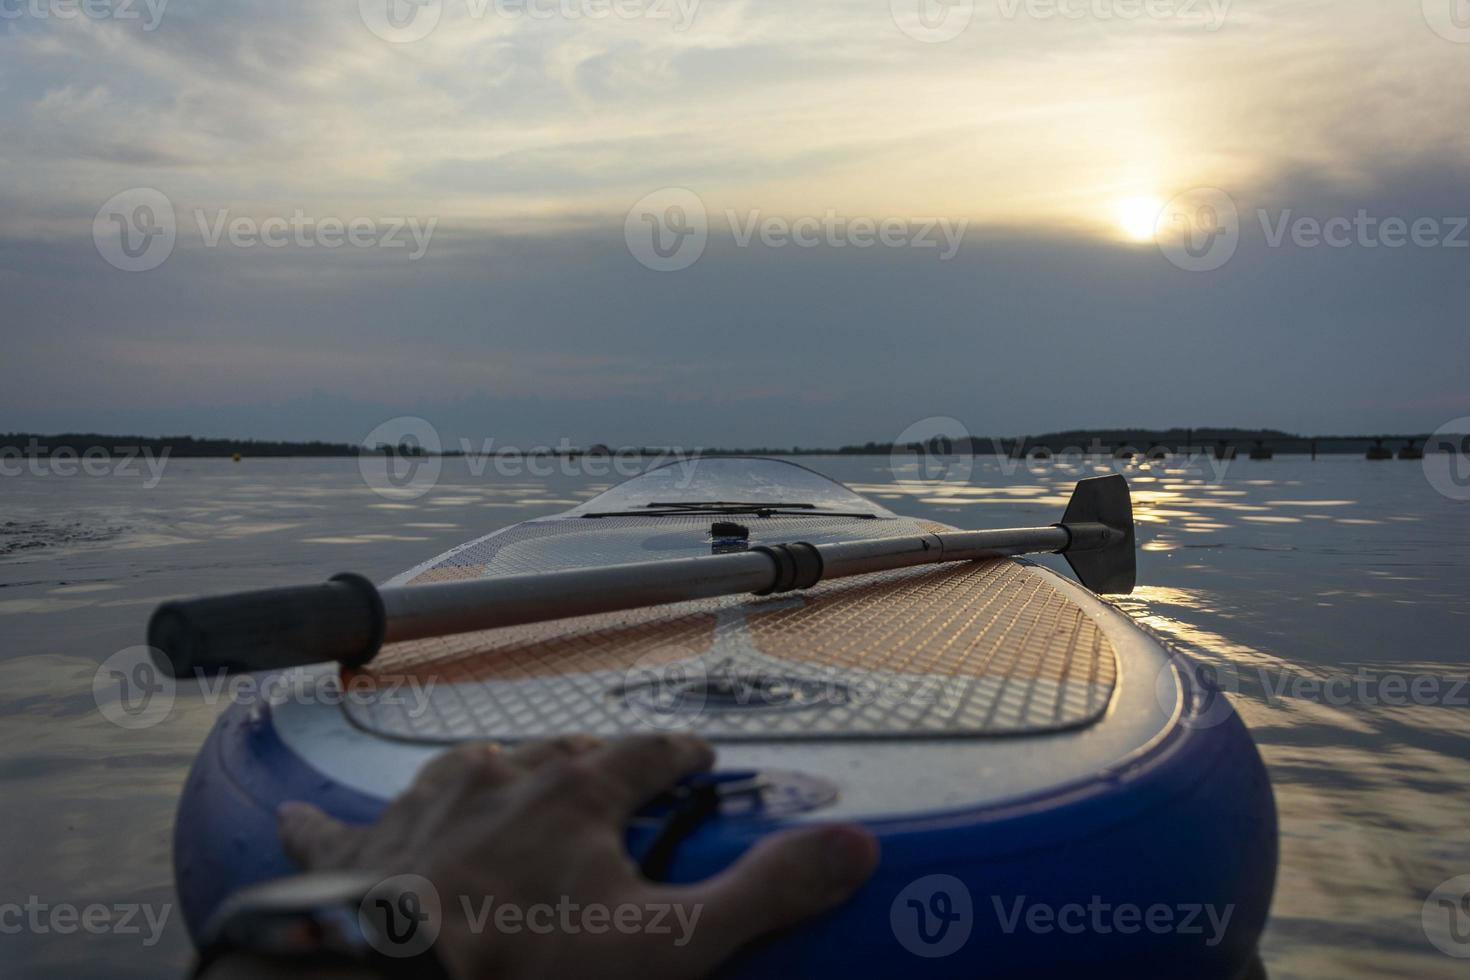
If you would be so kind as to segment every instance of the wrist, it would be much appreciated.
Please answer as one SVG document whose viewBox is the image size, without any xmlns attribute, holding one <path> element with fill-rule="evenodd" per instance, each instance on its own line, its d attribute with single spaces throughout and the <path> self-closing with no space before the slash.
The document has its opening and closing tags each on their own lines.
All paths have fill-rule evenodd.
<svg viewBox="0 0 1470 980">
<path fill-rule="evenodd" d="M 303 976 L 438 979 L 447 977 L 435 950 L 438 908 L 420 914 L 423 885 L 432 890 L 423 879 L 412 876 L 385 877 L 372 872 L 320 872 L 275 880 L 243 890 L 227 900 L 203 930 L 194 977 L 231 977 L 234 970 L 267 968 L 265 973 L 237 973 L 241 976 L 275 976 L 290 968 Z"/>
</svg>

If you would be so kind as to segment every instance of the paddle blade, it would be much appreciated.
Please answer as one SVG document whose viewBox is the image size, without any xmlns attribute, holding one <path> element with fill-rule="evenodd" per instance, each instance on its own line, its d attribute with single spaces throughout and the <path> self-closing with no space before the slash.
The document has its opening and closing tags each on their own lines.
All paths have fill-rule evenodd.
<svg viewBox="0 0 1470 980">
<path fill-rule="evenodd" d="M 1062 520 L 1063 525 L 1100 523 L 1123 533 L 1117 542 L 1098 549 L 1064 553 L 1067 561 L 1083 585 L 1093 592 L 1103 594 L 1126 594 L 1132 591 L 1136 582 L 1135 539 L 1130 490 L 1125 478 L 1118 475 L 1079 480 Z"/>
</svg>

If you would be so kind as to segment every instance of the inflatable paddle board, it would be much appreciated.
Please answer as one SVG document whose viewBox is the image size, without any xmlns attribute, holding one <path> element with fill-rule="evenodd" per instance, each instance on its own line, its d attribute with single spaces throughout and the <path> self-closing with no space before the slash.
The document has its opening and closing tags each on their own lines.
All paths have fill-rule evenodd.
<svg viewBox="0 0 1470 980">
<path fill-rule="evenodd" d="M 706 811 L 671 835 L 675 814 L 651 808 L 628 827 L 628 851 L 652 874 L 673 882 L 700 880 L 727 866 L 764 833 L 802 823 L 858 820 L 879 837 L 883 854 L 876 875 L 840 910 L 743 952 L 723 973 L 733 977 L 1031 977 L 1060 975 L 1238 977 L 1250 964 L 1268 913 L 1277 862 L 1276 812 L 1266 772 L 1248 733 L 1221 693 L 1152 635 L 1071 579 L 1025 560 L 1006 558 L 875 572 L 769 597 L 730 596 L 389 644 L 362 668 L 307 667 L 295 687 L 323 682 L 346 696 L 234 705 L 223 714 L 197 758 L 182 795 L 175 830 L 176 887 L 192 934 L 235 889 L 293 872 L 276 839 L 274 810 L 285 800 L 308 800 L 346 822 L 369 822 L 444 747 L 470 740 L 514 741 L 580 732 L 611 736 L 659 730 L 696 732 L 716 743 L 719 758 Z M 819 544 L 949 530 L 942 525 L 896 515 L 826 477 L 786 461 L 710 458 L 651 471 L 562 514 L 525 522 L 471 541 L 402 574 L 387 585 L 423 584 L 689 557 L 799 541 Z"/>
</svg>

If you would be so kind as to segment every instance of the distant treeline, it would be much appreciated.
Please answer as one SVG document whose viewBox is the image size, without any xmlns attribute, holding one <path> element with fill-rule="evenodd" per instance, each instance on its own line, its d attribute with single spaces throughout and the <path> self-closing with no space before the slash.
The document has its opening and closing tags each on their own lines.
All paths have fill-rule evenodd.
<svg viewBox="0 0 1470 980">
<path fill-rule="evenodd" d="M 1223 448 L 1235 449 L 1243 456 L 1255 448 L 1285 454 L 1361 454 L 1378 445 L 1393 450 L 1409 447 L 1426 448 L 1430 433 L 1384 435 L 1306 436 L 1268 429 L 1208 428 L 1176 428 L 1165 430 L 1126 429 L 1073 430 L 1032 436 L 975 438 L 955 440 L 951 449 L 962 453 L 968 450 L 978 454 L 1021 454 L 1044 448 L 1054 454 L 1072 451 L 1108 453 L 1129 449 L 1145 455 L 1150 450 L 1162 450 L 1169 453 L 1210 452 Z M 894 447 L 890 444 L 868 443 L 860 447 L 844 447 L 838 452 L 862 454 L 890 453 Z"/>
<path fill-rule="evenodd" d="M 74 433 L 47 435 L 24 433 L 0 433 L 0 451 L 10 455 L 49 456 L 63 450 L 80 455 L 90 452 L 95 456 L 98 450 L 113 456 L 134 455 L 145 451 L 157 457 L 165 452 L 171 457 L 231 457 L 235 455 L 262 457 L 319 457 L 356 456 L 360 448 L 349 444 L 322 442 L 291 442 L 200 438 L 185 436 L 148 437 Z"/>
<path fill-rule="evenodd" d="M 734 448 L 611 447 L 600 444 L 585 448 L 539 447 L 524 450 L 527 455 L 570 456 L 622 454 L 658 457 L 672 455 L 887 455 L 896 451 L 1021 455 L 1044 449 L 1056 454 L 1070 451 L 1113 453 L 1130 449 L 1140 453 L 1162 450 L 1171 453 L 1208 452 L 1231 446 L 1243 455 L 1258 447 L 1277 453 L 1362 454 L 1377 444 L 1392 450 L 1413 446 L 1435 451 L 1444 448 L 1426 444 L 1430 434 L 1305 436 L 1278 431 L 1229 428 L 1179 428 L 1164 430 L 1128 429 L 1074 430 L 1030 436 L 935 438 L 919 443 L 870 442 L 833 448 L 790 446 L 769 446 Z M 301 442 L 198 438 L 190 436 L 143 437 L 77 433 L 58 434 L 0 433 L 0 455 L 48 457 L 56 453 L 122 456 L 143 453 L 176 457 L 354 457 L 364 453 L 394 452 L 395 447 L 317 441 Z M 427 455 L 420 447 L 406 445 L 396 448 L 399 454 Z M 462 451 L 450 451 L 444 456 L 462 456 Z M 491 452 L 516 454 L 513 450 L 500 449 Z"/>
</svg>

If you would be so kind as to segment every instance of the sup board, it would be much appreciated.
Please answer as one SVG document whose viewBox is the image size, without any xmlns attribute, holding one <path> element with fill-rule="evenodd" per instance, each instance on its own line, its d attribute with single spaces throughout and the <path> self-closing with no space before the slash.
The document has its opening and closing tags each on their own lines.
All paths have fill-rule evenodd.
<svg viewBox="0 0 1470 980">
<path fill-rule="evenodd" d="M 1249 734 L 1220 691 L 1149 632 L 1069 578 L 1026 560 L 1007 558 L 876 572 L 769 597 L 730 596 L 389 644 L 363 668 L 311 667 L 285 689 L 340 689 L 346 696 L 234 705 L 223 713 L 188 776 L 175 825 L 175 872 L 183 912 L 194 935 L 224 898 L 239 888 L 293 872 L 276 839 L 274 811 L 284 800 L 308 800 L 347 822 L 369 822 L 444 747 L 471 740 L 516 741 L 577 732 L 613 736 L 658 730 L 697 732 L 717 744 L 719 765 L 706 782 L 718 802 L 672 837 L 673 814 L 651 807 L 628 827 L 629 854 L 668 882 L 696 881 L 725 868 L 761 836 L 789 825 L 858 820 L 879 837 L 883 855 L 875 876 L 841 909 L 745 951 L 725 969 L 726 976 L 974 977 L 1161 974 L 1230 979 L 1249 967 L 1269 909 L 1277 861 L 1276 813 L 1267 775 Z M 749 458 L 713 458 L 653 470 L 564 513 L 515 525 L 466 543 L 399 575 L 387 585 L 425 584 L 679 558 L 791 542 L 828 543 L 950 530 L 941 524 L 897 515 L 828 478 L 789 462 Z"/>
</svg>

